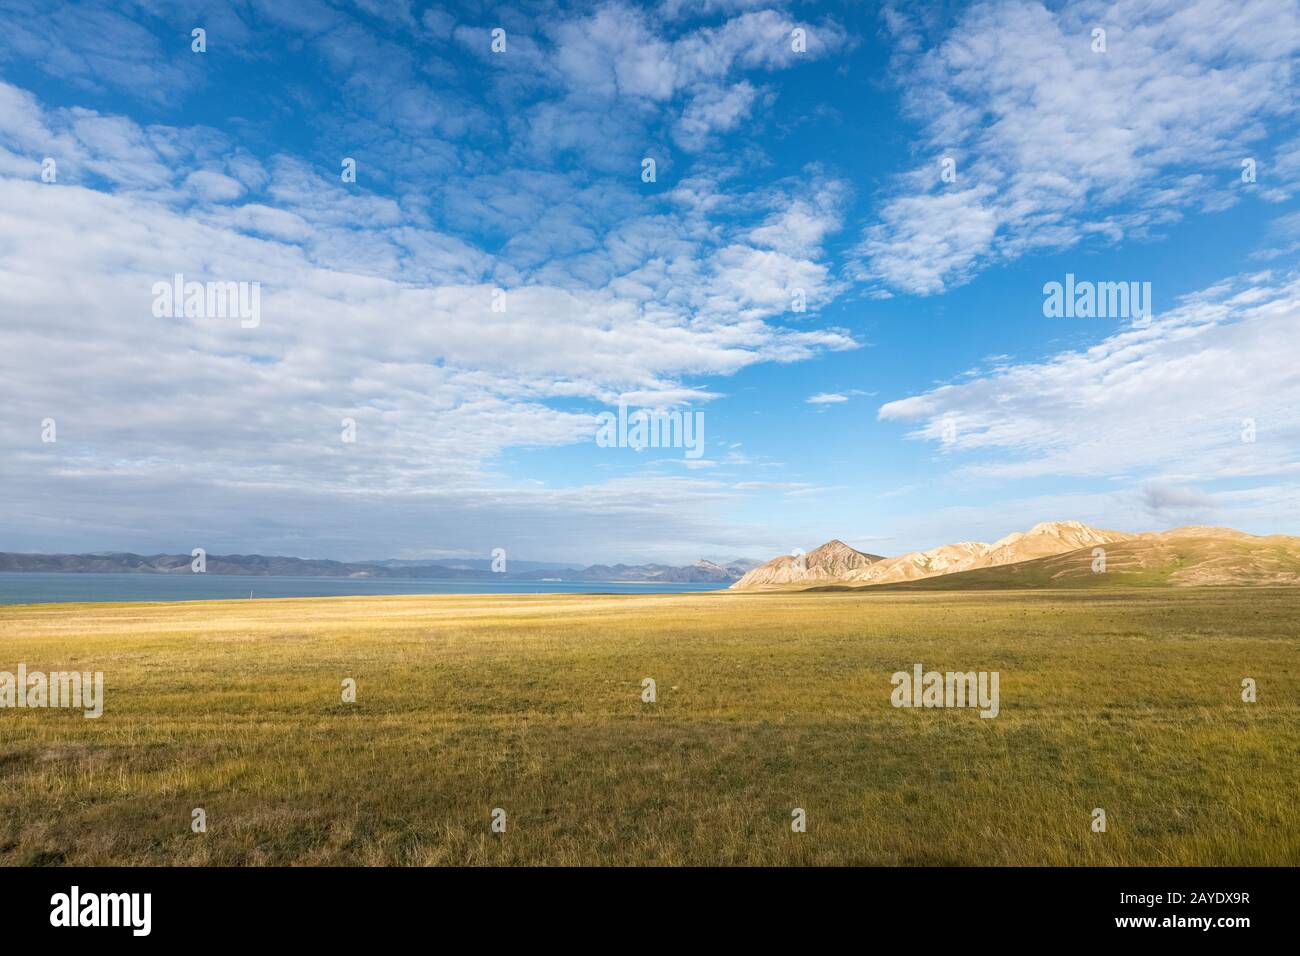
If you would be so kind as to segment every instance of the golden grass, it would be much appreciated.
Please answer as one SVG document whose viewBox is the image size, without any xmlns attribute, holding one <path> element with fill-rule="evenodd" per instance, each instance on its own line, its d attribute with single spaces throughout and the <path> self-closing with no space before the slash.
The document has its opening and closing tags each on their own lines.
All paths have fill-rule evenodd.
<svg viewBox="0 0 1300 956">
<path fill-rule="evenodd" d="M 107 709 L 99 721 L 56 710 L 0 710 L 0 861 L 11 864 L 1294 864 L 1300 861 L 1300 590 L 1156 590 L 1100 592 L 448 596 L 9 607 L 0 609 L 0 668 L 103 670 Z M 1002 715 L 988 721 L 972 711 L 892 709 L 889 676 L 918 662 L 938 670 L 999 670 Z M 1259 702 L 1242 703 L 1239 684 L 1248 675 L 1259 682 Z M 349 676 L 359 683 L 357 704 L 340 703 L 340 683 Z M 807 809 L 808 833 L 790 832 L 793 807 Z M 493 807 L 508 811 L 506 834 L 489 831 Z M 1108 832 L 1090 832 L 1093 807 L 1106 808 Z M 641 702 L 641 679 L 657 680 L 658 703 Z M 189 829 L 194 807 L 207 811 L 207 834 Z"/>
</svg>

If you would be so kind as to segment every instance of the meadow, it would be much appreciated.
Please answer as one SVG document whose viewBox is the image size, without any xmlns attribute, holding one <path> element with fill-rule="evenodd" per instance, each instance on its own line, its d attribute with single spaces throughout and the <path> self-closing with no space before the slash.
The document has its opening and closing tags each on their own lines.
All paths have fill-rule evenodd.
<svg viewBox="0 0 1300 956">
<path fill-rule="evenodd" d="M 104 671 L 106 704 L 99 720 L 69 710 L 0 709 L 0 862 L 7 864 L 433 865 L 536 864 L 1224 865 L 1300 864 L 1300 589 L 1145 589 L 1112 591 L 753 593 L 662 595 L 395 596 L 136 604 L 33 605 L 0 607 L 0 669 Z M 920 662 L 926 669 L 1000 672 L 1000 714 L 985 720 L 975 710 L 892 708 L 890 675 Z M 1258 702 L 1242 702 L 1244 677 L 1258 681 Z M 792 832 L 792 809 L 806 811 L 807 832 Z M 1092 832 L 1094 807 L 1106 810 L 1106 832 Z M 505 833 L 490 828 L 493 808 L 506 811 Z M 356 703 L 342 702 L 343 680 L 356 681 Z M 207 832 L 192 832 L 193 809 L 205 811 Z M 646 677 L 656 680 L 657 701 L 641 700 Z"/>
</svg>

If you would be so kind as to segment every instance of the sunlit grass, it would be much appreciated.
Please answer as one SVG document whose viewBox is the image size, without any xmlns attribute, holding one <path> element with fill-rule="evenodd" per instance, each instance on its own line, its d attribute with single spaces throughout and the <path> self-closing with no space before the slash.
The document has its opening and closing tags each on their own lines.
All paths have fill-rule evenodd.
<svg viewBox="0 0 1300 956">
<path fill-rule="evenodd" d="M 102 670 L 108 699 L 101 720 L 54 710 L 0 710 L 0 860 L 7 863 L 148 864 L 1279 864 L 1300 862 L 1300 590 L 1151 590 L 1124 592 L 443 596 L 0 608 L 0 668 Z M 1000 671 L 1002 714 L 891 708 L 889 675 L 920 661 L 927 669 Z M 356 705 L 340 702 L 341 681 L 351 676 L 360 688 Z M 1242 677 L 1258 680 L 1259 702 L 1241 702 Z M 808 833 L 790 832 L 793 807 L 807 810 Z M 1090 832 L 1092 808 L 1106 809 L 1108 832 Z M 507 833 L 489 830 L 494 806 L 507 810 Z M 208 833 L 190 832 L 194 807 L 207 811 Z M 658 702 L 640 700 L 645 676 L 657 680 Z"/>
</svg>

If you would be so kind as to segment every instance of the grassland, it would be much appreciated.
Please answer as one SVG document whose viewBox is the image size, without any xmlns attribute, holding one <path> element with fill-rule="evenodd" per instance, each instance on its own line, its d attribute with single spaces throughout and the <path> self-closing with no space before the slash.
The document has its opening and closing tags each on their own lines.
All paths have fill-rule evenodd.
<svg viewBox="0 0 1300 956">
<path fill-rule="evenodd" d="M 116 605 L 21 606 L 0 609 L 0 668 L 101 670 L 106 676 L 106 709 L 98 721 L 57 710 L 0 710 L 0 863 L 22 864 L 1300 864 L 1300 589 L 1154 589 L 1125 591 L 399 597 Z M 999 670 L 1002 714 L 982 720 L 975 711 L 891 708 L 889 675 L 917 662 L 938 670 Z M 1241 679 L 1258 680 L 1258 703 L 1241 702 Z M 507 833 L 489 831 L 493 807 L 507 810 Z M 1090 832 L 1093 807 L 1107 810 L 1108 832 Z M 207 810 L 208 833 L 190 832 L 194 807 Z M 807 810 L 808 832 L 791 833 L 793 807 Z M 357 703 L 340 702 L 341 681 L 357 680 Z M 656 704 L 640 700 L 645 676 L 659 684 Z"/>
</svg>

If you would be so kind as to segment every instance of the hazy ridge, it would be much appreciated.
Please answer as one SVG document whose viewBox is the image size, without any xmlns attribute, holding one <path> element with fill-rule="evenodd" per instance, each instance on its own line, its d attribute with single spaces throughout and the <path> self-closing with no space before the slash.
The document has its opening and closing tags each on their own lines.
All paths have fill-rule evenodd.
<svg viewBox="0 0 1300 956">
<path fill-rule="evenodd" d="M 635 581 L 682 583 L 733 583 L 758 563 L 741 559 L 723 564 L 702 560 L 683 566 L 656 564 L 635 565 L 621 564 L 578 567 L 541 562 L 507 561 L 505 572 L 493 572 L 490 560 L 399 561 L 347 562 L 279 556 L 207 554 L 205 573 L 277 576 L 490 580 Z M 190 574 L 192 558 L 189 554 L 142 555 L 126 552 L 102 552 L 82 554 L 27 554 L 0 552 L 0 572 Z"/>
</svg>

